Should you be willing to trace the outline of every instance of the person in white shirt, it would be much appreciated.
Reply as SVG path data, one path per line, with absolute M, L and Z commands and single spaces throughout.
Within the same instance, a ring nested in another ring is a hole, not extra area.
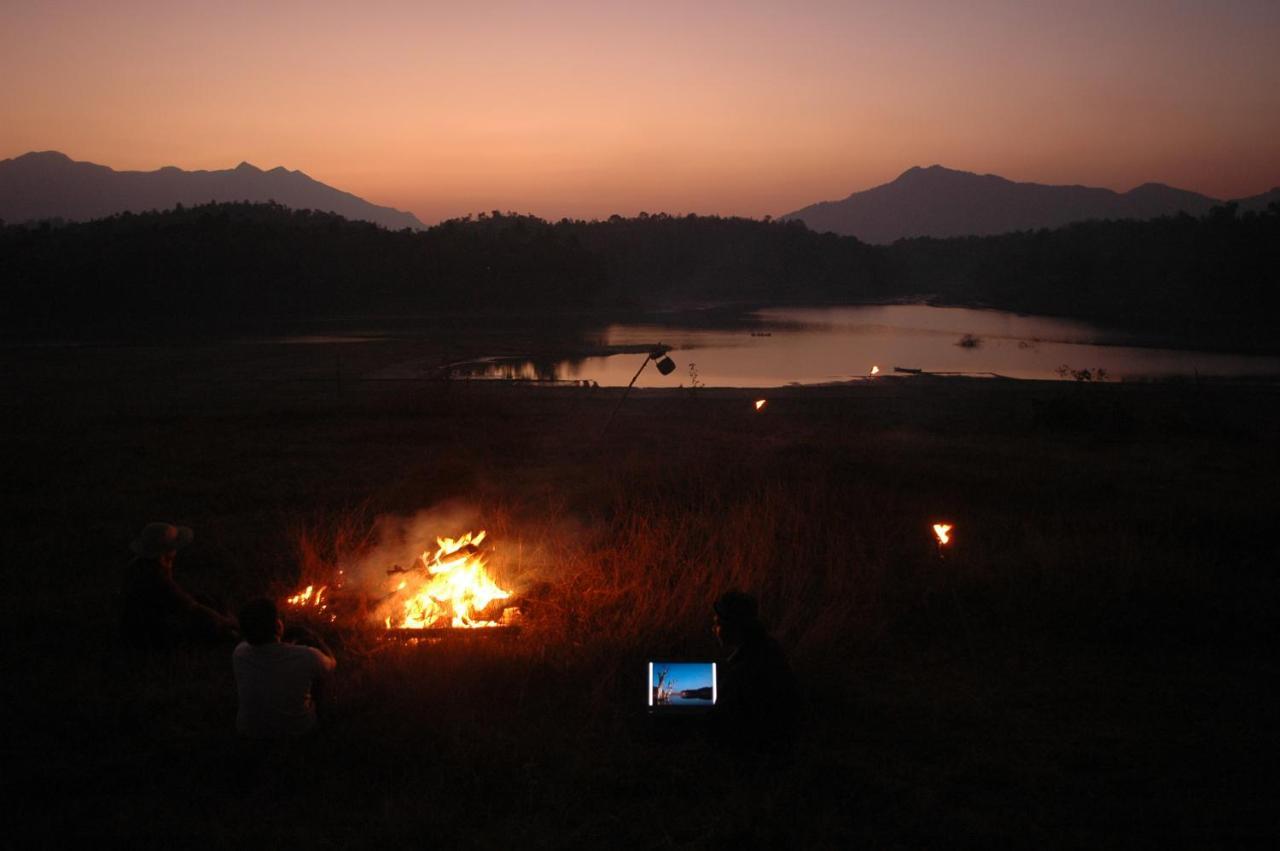
M 283 642 L 284 627 L 274 600 L 262 598 L 247 603 L 239 613 L 240 632 L 244 639 L 233 651 L 233 663 L 239 702 L 236 726 L 242 736 L 252 739 L 280 739 L 302 736 L 316 729 L 318 722 L 316 707 L 320 684 L 336 667 L 336 661 L 324 642 L 312 633 L 298 636 L 299 643 Z

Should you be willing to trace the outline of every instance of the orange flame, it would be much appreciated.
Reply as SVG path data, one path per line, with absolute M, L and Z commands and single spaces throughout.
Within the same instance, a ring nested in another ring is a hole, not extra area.
M 879 374 L 880 369 L 877 365 L 873 365 L 870 372 L 872 376 Z
M 321 586 L 317 591 L 313 585 L 308 585 L 304 590 L 288 598 L 286 602 L 290 605 L 295 606 L 311 606 L 322 610 L 327 606 L 324 602 L 324 595 L 328 586 Z
M 309 584 L 306 588 L 294 595 L 287 598 L 286 603 L 297 609 L 304 609 L 321 613 L 328 611 L 328 602 L 325 597 L 328 586 L 320 586 L 318 589 Z M 330 613 L 328 618 L 331 622 L 336 620 L 336 615 Z
M 410 579 L 399 579 L 392 590 L 395 600 L 392 611 L 383 622 L 390 628 L 423 629 L 437 627 L 469 628 L 499 626 L 498 622 L 480 619 L 477 615 L 496 600 L 509 598 L 510 593 L 497 585 L 485 570 L 486 556 L 477 547 L 485 538 L 485 531 L 473 534 L 469 532 L 456 539 L 443 537 L 437 538 L 437 548 L 434 553 L 424 550 L 415 567 L 426 572 L 426 579 L 416 590 L 409 588 Z
M 759 411 L 763 409 L 767 403 L 767 400 L 763 399 L 759 399 L 761 400 L 756 400 L 754 404 L 755 410 Z
M 389 581 L 388 591 L 372 616 L 388 629 L 466 628 L 508 625 L 519 619 L 520 610 L 512 607 L 503 608 L 501 621 L 487 620 L 480 615 L 493 601 L 509 598 L 510 593 L 497 585 L 485 569 L 486 555 L 478 548 L 487 533 L 480 531 L 455 538 L 439 537 L 435 551 L 424 551 L 409 571 L 397 569 Z M 287 604 L 297 609 L 320 612 L 329 611 L 328 586 L 309 586 L 286 599 Z M 343 581 L 343 570 L 338 570 L 338 586 Z M 329 621 L 336 621 L 337 615 L 329 613 Z
M 933 524 L 933 530 L 937 538 L 938 545 L 941 546 L 948 544 L 950 541 L 950 533 L 953 528 L 952 524 Z

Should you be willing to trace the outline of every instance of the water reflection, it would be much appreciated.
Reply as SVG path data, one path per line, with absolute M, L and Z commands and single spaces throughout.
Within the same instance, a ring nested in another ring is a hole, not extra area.
M 548 382 L 565 380 L 563 374 L 575 367 L 582 359 L 575 360 L 527 359 L 516 360 L 502 359 L 487 359 L 460 365 L 453 370 L 454 376 L 496 379 L 518 381 L 535 381 Z
M 759 387 L 837 382 L 868 377 L 874 365 L 884 373 L 903 371 L 1069 380 L 1084 370 L 1116 380 L 1181 375 L 1280 375 L 1280 358 L 1123 346 L 1133 338 L 1082 322 L 993 311 L 909 305 L 770 310 L 756 313 L 757 327 L 730 329 L 702 329 L 654 324 L 611 326 L 604 331 L 604 342 L 611 346 L 666 343 L 679 368 L 667 377 L 647 368 L 636 383 L 638 387 L 716 386 Z M 470 374 L 498 378 L 592 382 L 605 386 L 625 386 L 643 361 L 643 353 L 547 362 L 493 362 L 476 365 Z

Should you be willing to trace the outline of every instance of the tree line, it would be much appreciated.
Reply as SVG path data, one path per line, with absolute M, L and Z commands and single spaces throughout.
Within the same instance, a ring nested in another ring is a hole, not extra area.
M 157 324 L 218 330 L 255 318 L 302 320 L 338 316 L 399 316 L 446 311 L 501 315 L 613 313 L 714 303 L 753 305 L 828 304 L 911 298 L 1080 318 L 1203 342 L 1228 341 L 1241 348 L 1280 349 L 1271 318 L 1279 300 L 1275 278 L 1280 262 L 1280 206 L 1243 214 L 1229 204 L 1201 217 L 1182 215 L 1145 221 L 1090 221 L 1060 228 L 982 237 L 901 240 L 889 246 L 868 245 L 854 238 L 815 233 L 797 221 L 664 214 L 550 222 L 532 216 L 498 212 L 446 221 L 424 231 L 392 231 L 332 214 L 289 209 L 277 204 L 215 203 L 160 212 L 127 213 L 88 223 L 47 223 L 0 226 L 0 300 L 5 328 L 55 336 L 87 326 L 130 328 Z

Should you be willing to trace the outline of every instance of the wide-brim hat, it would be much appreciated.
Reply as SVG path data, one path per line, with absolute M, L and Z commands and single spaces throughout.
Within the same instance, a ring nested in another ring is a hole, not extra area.
M 130 549 L 139 556 L 154 558 L 169 552 L 179 550 L 192 542 L 194 534 L 191 528 L 159 522 L 153 522 L 144 527 L 135 540 L 131 542 Z

